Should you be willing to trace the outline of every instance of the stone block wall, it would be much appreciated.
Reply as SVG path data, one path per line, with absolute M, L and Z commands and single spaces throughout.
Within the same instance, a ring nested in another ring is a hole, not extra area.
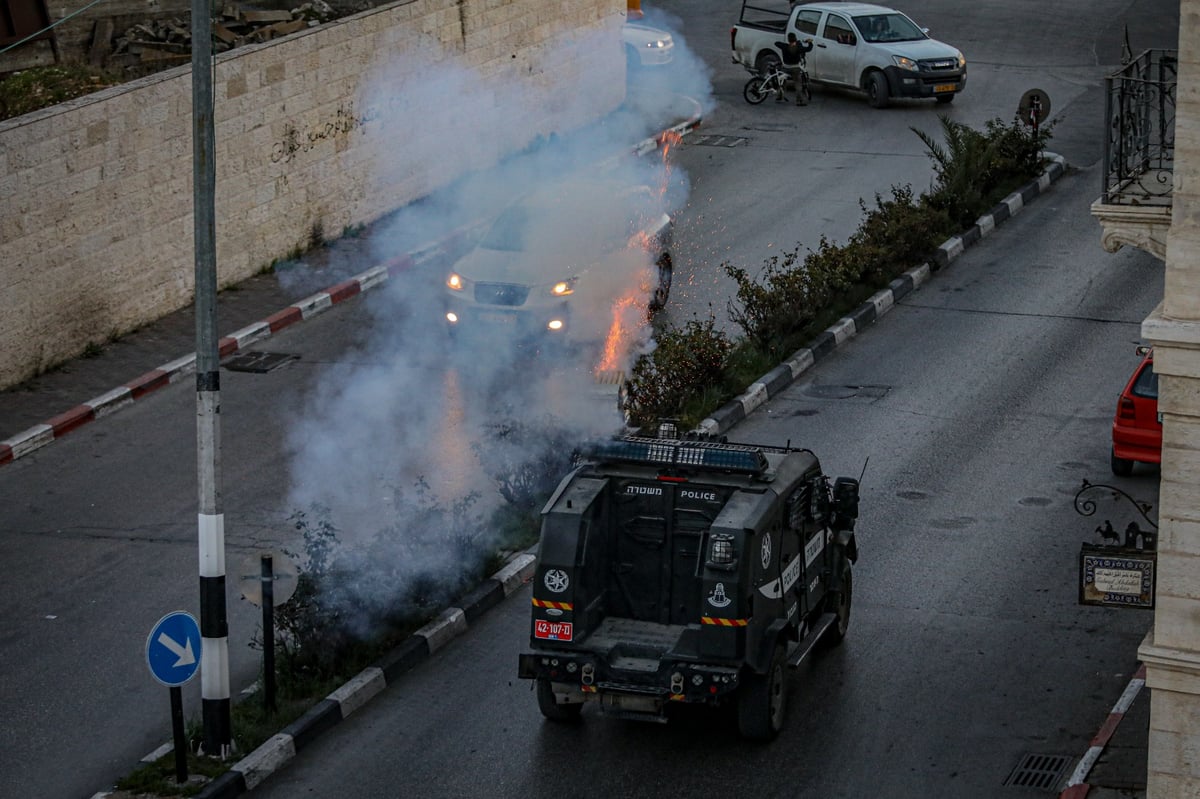
M 624 98 L 624 63 L 619 34 L 625 0 L 410 0 L 381 7 L 279 40 L 222 54 L 215 60 L 216 209 L 218 285 L 223 287 L 250 276 L 308 242 L 314 229 L 332 238 L 348 227 L 365 224 L 535 140 L 582 126 L 616 108 Z M 191 73 L 185 66 L 0 124 L 0 342 L 0 389 L 97 344 L 191 303 L 193 280 Z
M 1200 241 L 1200 137 L 1195 134 L 1200 120 L 1200 94 L 1193 79 L 1200 75 L 1200 0 L 1181 0 L 1171 226 L 1167 237 L 1164 301 L 1143 323 L 1143 337 L 1155 345 L 1155 370 L 1159 375 L 1159 409 L 1164 417 L 1162 458 L 1158 509 L 1159 531 L 1156 603 L 1153 627 L 1137 652 L 1146 666 L 1146 683 L 1151 692 L 1146 795 L 1148 799 L 1200 799 L 1200 728 L 1196 723 L 1200 709 L 1200 264 L 1196 257 Z

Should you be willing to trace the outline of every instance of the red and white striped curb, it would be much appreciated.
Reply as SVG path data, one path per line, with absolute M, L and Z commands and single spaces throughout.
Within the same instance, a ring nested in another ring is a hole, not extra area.
M 195 371 L 195 352 L 164 364 L 116 388 L 0 442 L 0 466 L 25 456 L 84 425 L 109 414 L 161 388 L 176 382 Z M 272 315 L 220 339 L 218 343 L 219 357 L 226 357 L 270 336 L 297 322 L 310 318 L 387 280 L 392 275 L 421 264 L 442 253 L 446 244 L 456 240 L 457 233 L 436 245 L 421 250 L 417 256 L 407 255 L 395 258 L 343 282 L 303 299 Z
M 220 339 L 218 357 L 224 358 L 268 337 L 293 324 L 310 318 L 368 289 L 384 283 L 393 275 L 428 262 L 453 250 L 478 222 L 460 227 L 444 238 L 370 269 L 350 279 L 303 299 L 272 315 Z M 35 451 L 80 427 L 115 411 L 158 389 L 176 382 L 195 371 L 195 353 L 162 365 L 133 380 L 0 442 L 0 467 Z M 672 142 L 698 127 L 702 118 L 699 104 L 692 100 L 695 110 L 689 119 L 642 141 L 632 147 L 632 155 L 641 156 Z
M 1120 722 L 1145 684 L 1146 668 L 1142 663 L 1113 708 L 1105 722 L 1092 740 L 1089 748 L 1076 767 L 1068 781 L 1067 787 L 1060 795 L 1060 799 L 1084 799 L 1092 786 L 1085 782 L 1091 770 L 1108 744 Z

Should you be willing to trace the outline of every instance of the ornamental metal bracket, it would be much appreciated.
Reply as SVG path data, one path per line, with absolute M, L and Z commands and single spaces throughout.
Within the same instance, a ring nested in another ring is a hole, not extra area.
M 1089 492 L 1097 494 L 1109 493 L 1110 500 L 1117 501 L 1124 498 L 1153 530 L 1142 530 L 1134 520 L 1126 526 L 1123 542 L 1120 536 L 1114 529 L 1110 520 L 1105 519 L 1103 526 L 1098 526 L 1094 531 L 1100 535 L 1102 544 L 1141 550 L 1156 550 L 1158 524 L 1150 518 L 1149 513 L 1153 507 L 1150 503 L 1138 501 L 1121 489 L 1107 484 L 1093 484 L 1084 478 L 1081 488 L 1074 497 L 1074 507 L 1076 512 L 1083 516 L 1093 516 L 1097 510 L 1097 499 L 1091 496 L 1085 497 Z

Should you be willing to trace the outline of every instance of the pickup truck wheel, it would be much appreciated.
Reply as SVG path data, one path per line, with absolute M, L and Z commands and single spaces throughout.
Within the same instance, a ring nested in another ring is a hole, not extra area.
M 759 104 L 766 99 L 767 93 L 763 90 L 764 78 L 757 76 L 750 79 L 744 87 L 743 94 L 746 101 L 751 104 Z
M 835 646 L 841 643 L 847 634 L 850 621 L 853 583 L 851 566 L 848 559 L 843 558 L 842 569 L 840 577 L 840 589 L 835 593 L 829 596 L 826 601 L 826 612 L 832 612 L 837 616 L 837 620 L 826 633 L 824 642 L 829 646 Z
M 539 708 L 544 717 L 549 720 L 559 722 L 568 722 L 577 720 L 580 716 L 582 709 L 582 704 L 558 704 L 551 683 L 548 679 L 536 679 L 536 691 Z
M 758 75 L 765 78 L 773 69 L 780 69 L 782 63 L 779 57 L 775 54 L 771 52 L 761 54 L 755 64 L 755 69 Z
M 870 105 L 875 108 L 886 108 L 889 104 L 889 93 L 887 79 L 883 72 L 876 71 L 871 73 L 867 80 L 866 88 Z
M 658 277 L 649 305 L 649 312 L 655 313 L 663 309 L 668 301 L 673 275 L 673 263 L 669 252 L 663 252 L 656 262 Z
M 773 739 L 782 728 L 786 709 L 786 650 L 782 644 L 777 644 L 773 653 L 769 669 L 765 675 L 751 674 L 742 685 L 738 697 L 738 724 L 740 734 L 747 739 L 764 741 Z
M 1117 476 L 1130 476 L 1133 470 L 1134 462 L 1135 461 L 1121 458 L 1115 455 L 1115 450 L 1111 450 L 1110 465 L 1112 473 Z

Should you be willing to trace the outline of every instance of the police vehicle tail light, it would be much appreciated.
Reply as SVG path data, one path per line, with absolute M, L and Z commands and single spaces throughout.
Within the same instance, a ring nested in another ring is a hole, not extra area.
M 736 561 L 733 536 L 728 534 L 715 534 L 711 536 L 708 563 L 709 567 L 724 568 L 730 568 Z

